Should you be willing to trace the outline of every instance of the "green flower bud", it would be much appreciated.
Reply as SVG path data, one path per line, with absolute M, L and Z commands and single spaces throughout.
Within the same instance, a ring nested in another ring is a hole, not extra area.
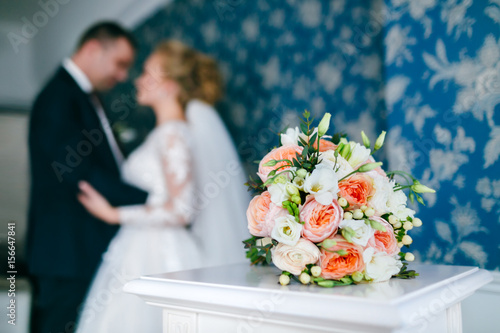
M 374 150 L 378 150 L 379 149 L 383 146 L 385 139 L 386 131 L 382 131 L 382 132 L 377 139 L 374 146 Z
M 286 187 L 286 192 L 291 196 L 298 195 L 299 193 L 298 188 L 295 186 L 291 184 L 287 184 Z
M 346 228 L 342 228 L 341 231 L 342 236 L 350 243 L 352 243 L 352 237 L 355 236 L 355 233 L 353 229 L 348 227 L 344 227 Z
M 325 135 L 328 130 L 330 122 L 331 115 L 330 113 L 326 113 L 323 117 L 318 126 L 318 136 L 321 137 Z
M 275 160 L 271 160 L 262 165 L 265 167 L 270 167 L 275 166 L 278 162 Z
M 411 190 L 412 190 L 416 193 L 435 193 L 435 190 L 428 187 L 424 185 L 420 184 L 415 184 L 411 186 Z
M 335 252 L 341 256 L 343 256 L 347 255 L 347 251 L 343 249 L 336 251 Z
M 351 151 L 351 147 L 350 144 L 346 143 L 348 144 L 343 145 L 339 153 L 343 158 L 348 159 L 348 157 Z
M 369 222 L 372 228 L 379 231 L 386 232 L 386 230 L 384 226 L 379 222 L 374 220 L 369 220 Z
M 335 240 L 331 239 L 326 239 L 321 243 L 321 247 L 326 248 L 324 249 L 328 249 L 336 245 L 337 244 Z
M 364 146 L 369 149 L 370 149 L 371 144 L 369 139 L 364 132 L 365 131 L 361 131 L 361 134 Z
M 300 195 L 296 194 L 298 195 L 295 195 L 291 196 L 291 201 L 298 205 L 302 204 L 301 203 L 301 200 Z
M 360 167 L 359 167 L 357 171 L 362 173 L 371 171 L 372 170 L 382 165 L 384 163 L 380 162 L 376 162 L 372 163 L 369 163 L 365 164 Z
M 303 169 L 299 169 L 296 173 L 297 177 L 299 177 L 305 179 L 305 178 L 307 175 L 307 170 L 306 170 L 302 168 Z

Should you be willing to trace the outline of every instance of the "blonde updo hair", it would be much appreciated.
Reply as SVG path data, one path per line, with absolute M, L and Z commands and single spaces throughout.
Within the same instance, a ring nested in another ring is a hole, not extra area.
M 216 62 L 211 58 L 193 49 L 179 41 L 175 40 L 167 40 L 159 44 L 155 49 L 154 54 L 158 54 L 161 58 L 162 68 L 165 71 L 166 77 L 175 81 L 179 84 L 180 88 L 179 101 L 183 109 L 191 99 L 199 99 L 209 104 L 213 105 L 222 98 L 223 92 L 223 81 Z

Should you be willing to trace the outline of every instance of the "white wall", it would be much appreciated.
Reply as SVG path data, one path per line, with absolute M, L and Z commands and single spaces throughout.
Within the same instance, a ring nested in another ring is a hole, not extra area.
M 78 38 L 83 31 L 94 22 L 103 19 L 109 19 L 117 21 L 129 28 L 133 27 L 154 12 L 158 8 L 166 5 L 173 0 L 42 0 L 38 1 L 28 0 L 16 0 L 2 3 L 1 8 L 3 12 L 0 16 L 0 106 L 11 106 L 25 108 L 29 107 L 35 95 L 63 58 L 71 54 Z
M 462 302 L 463 330 L 464 333 L 487 333 L 500 332 L 500 272 L 492 272 L 494 276 L 494 280 L 487 285 L 481 288 L 473 295 Z
M 16 115 L 0 114 L 0 141 L 1 145 L 0 154 L 0 234 L 0 244 L 6 247 L 7 231 L 7 224 L 13 220 L 16 224 L 16 253 L 21 259 L 24 254 L 24 244 L 26 228 L 27 206 L 29 187 L 28 161 L 27 142 L 27 133 L 28 115 Z M 6 258 L 2 252 L 1 259 Z M 5 247 L 0 247 L 3 251 Z

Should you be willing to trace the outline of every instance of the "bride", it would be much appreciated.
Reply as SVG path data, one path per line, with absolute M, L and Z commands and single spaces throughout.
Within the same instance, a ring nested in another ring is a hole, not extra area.
M 241 241 L 247 237 L 245 212 L 249 199 L 243 186 L 244 180 L 243 171 L 230 137 L 222 122 L 211 105 L 219 99 L 222 91 L 221 80 L 215 61 L 177 41 L 168 41 L 160 44 L 145 63 L 143 73 L 136 81 L 138 103 L 152 107 L 156 117 L 156 126 L 141 146 L 132 153 L 123 165 L 122 176 L 128 182 L 148 192 L 146 205 L 112 207 L 105 198 L 88 183 L 81 182 L 79 200 L 91 214 L 110 224 L 121 224 L 121 228 L 110 244 L 92 284 L 81 312 L 77 332 L 161 332 L 161 310 L 147 305 L 136 296 L 124 293 L 122 289 L 125 283 L 139 276 L 243 261 L 245 256 Z

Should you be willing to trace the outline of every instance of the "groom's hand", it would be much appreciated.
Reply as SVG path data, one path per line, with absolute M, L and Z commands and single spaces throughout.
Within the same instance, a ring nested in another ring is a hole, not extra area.
M 80 202 L 87 210 L 91 214 L 97 218 L 109 224 L 119 224 L 119 214 L 118 209 L 110 205 L 106 198 L 105 198 L 93 187 L 88 182 L 84 181 L 80 181 L 78 185 L 81 192 L 76 196 Z

